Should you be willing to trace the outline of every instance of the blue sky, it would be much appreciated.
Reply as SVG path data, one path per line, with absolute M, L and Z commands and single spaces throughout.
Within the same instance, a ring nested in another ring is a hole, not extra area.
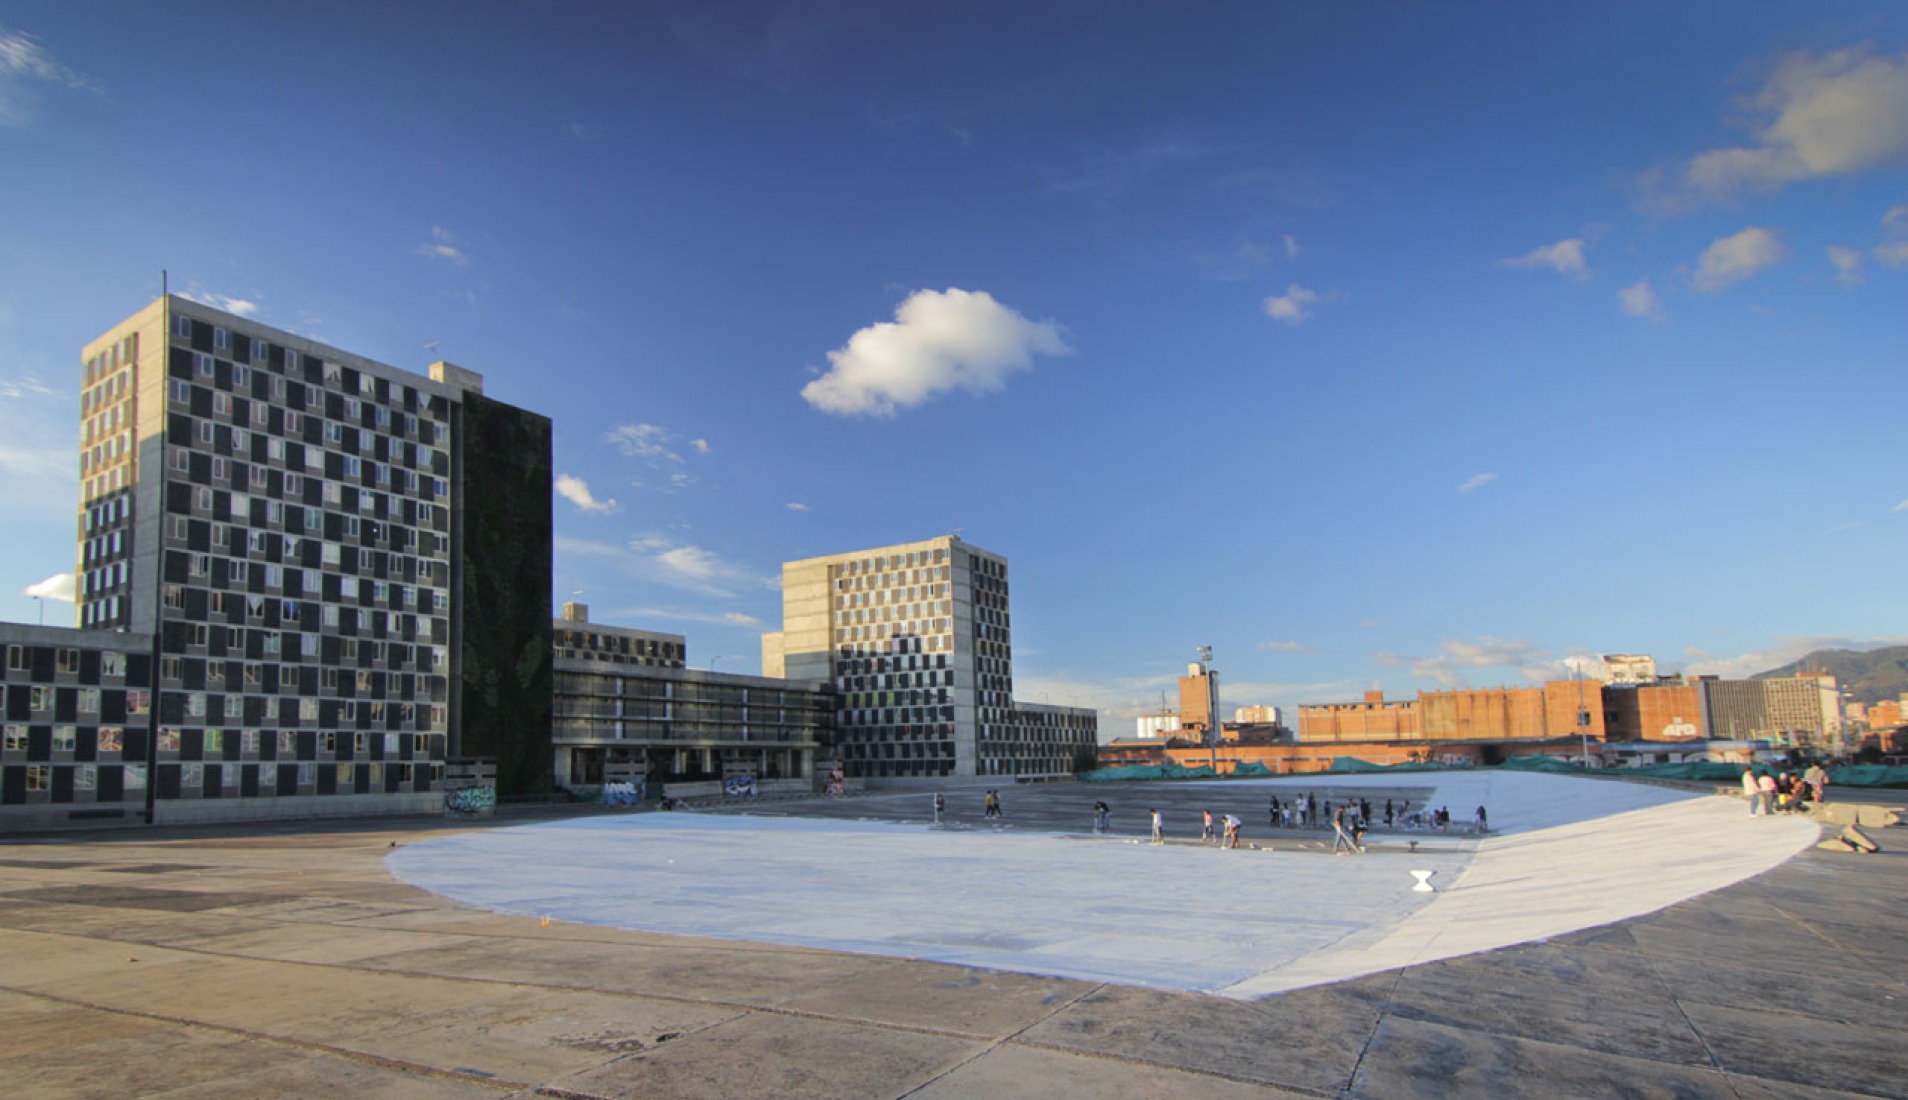
M 80 4 L 0 2 L 0 616 L 35 622 L 29 588 L 72 569 L 79 347 L 170 285 L 273 325 L 412 370 L 440 356 L 486 375 L 488 392 L 556 420 L 558 601 L 580 592 L 598 620 L 688 634 L 693 664 L 756 671 L 760 631 L 778 626 L 780 561 L 954 532 L 1011 560 L 1019 696 L 1102 708 L 1104 736 L 1126 733 L 1204 643 L 1214 647 L 1228 708 L 1559 676 L 1577 653 L 1652 652 L 1667 669 L 1751 673 L 1821 645 L 1902 641 L 1908 486 L 1898 427 L 1908 385 L 1908 10 L 1895 5 L 1756 5 L 1086 4 Z

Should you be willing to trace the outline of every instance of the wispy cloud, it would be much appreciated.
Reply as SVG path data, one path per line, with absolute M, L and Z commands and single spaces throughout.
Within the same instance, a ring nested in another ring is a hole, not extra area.
M 573 121 L 565 125 L 565 131 L 577 141 L 586 142 L 592 142 L 598 140 L 602 137 L 602 131 L 600 127 Z
M 699 457 L 712 453 L 712 447 L 706 439 L 699 438 L 688 441 L 687 449 L 679 447 L 676 434 L 664 426 L 645 423 L 620 425 L 605 435 L 606 440 L 626 456 L 638 459 L 655 477 L 652 487 L 665 492 L 675 492 L 696 485 L 696 477 L 690 471 L 692 460 L 685 450 Z M 630 484 L 645 488 L 645 481 L 633 480 Z
M 697 545 L 684 543 L 666 535 L 650 534 L 633 537 L 620 544 L 558 536 L 552 542 L 558 556 L 591 559 L 618 567 L 627 574 L 652 583 L 720 598 L 733 598 L 741 593 L 774 589 L 780 579 L 763 576 L 724 558 L 718 552 Z
M 1514 268 L 1540 268 L 1552 270 L 1567 277 L 1580 280 L 1587 277 L 1584 239 L 1572 238 L 1541 246 L 1523 255 L 1498 261 L 1499 266 Z
M 1457 491 L 1462 494 L 1469 494 L 1494 482 L 1498 479 L 1497 473 L 1483 472 L 1472 476 L 1461 484 Z
M 1289 284 L 1284 294 L 1263 299 L 1262 308 L 1269 317 L 1288 325 L 1296 325 L 1311 317 L 1311 307 L 1322 300 L 1322 296 L 1317 292 L 1295 283 Z
M 1905 499 L 1892 508 L 1890 512 L 1901 512 L 1908 511 L 1908 499 Z
M 1837 272 L 1836 278 L 1838 283 L 1850 287 L 1858 286 L 1865 282 L 1865 276 L 1862 270 L 1862 253 L 1857 249 L 1840 246 L 1830 246 L 1825 249 L 1826 256 Z
M 615 499 L 600 500 L 595 497 L 585 480 L 568 474 L 560 474 L 555 478 L 554 489 L 557 494 L 575 505 L 582 511 L 593 513 L 613 513 L 620 507 Z
M 939 395 L 957 390 L 982 394 L 1000 391 L 1013 372 L 1031 369 L 1036 355 L 1061 356 L 1073 354 L 1057 322 L 1033 322 L 983 291 L 952 289 L 942 292 L 923 290 L 910 295 L 896 310 L 894 321 L 874 324 L 855 332 L 844 346 L 828 353 L 830 368 L 800 391 L 813 408 L 840 415 L 892 416 L 900 409 L 917 407 Z
M 0 26 L 0 127 L 19 129 L 29 126 L 36 117 L 39 90 L 47 87 L 96 92 L 100 89 L 90 79 L 64 66 L 30 34 Z
M 76 579 L 74 574 L 60 573 L 28 586 L 22 592 L 23 596 L 72 603 L 76 598 Z
M 415 253 L 428 258 L 443 260 L 459 266 L 469 266 L 469 258 L 454 235 L 443 227 L 433 227 L 430 232 L 430 239 L 417 246 Z
M 78 488 L 76 423 L 68 395 L 59 392 L 31 373 L 0 379 L 0 514 L 23 512 L 71 515 Z
M 1287 260 L 1296 260 L 1301 253 L 1301 247 L 1296 237 L 1290 234 L 1284 234 L 1282 240 L 1283 254 Z
M 1698 291 L 1711 293 L 1743 281 L 1780 262 L 1786 257 L 1786 250 L 1776 232 L 1762 227 L 1750 227 L 1730 236 L 1716 239 L 1700 256 L 1692 281 Z
M 206 291 L 196 284 L 189 284 L 187 288 L 180 292 L 180 296 L 237 316 L 250 317 L 258 313 L 260 306 L 253 300 L 218 294 Z
M 798 502 L 789 502 L 786 506 L 788 510 L 801 513 L 809 512 L 812 510 L 810 506 L 804 503 Z
M 1303 653 L 1313 652 L 1314 648 L 1293 640 L 1286 640 L 1282 641 L 1265 641 L 1257 643 L 1255 647 L 1257 650 L 1272 652 Z
M 1658 296 L 1649 279 L 1645 278 L 1630 286 L 1619 289 L 1616 293 L 1620 309 L 1628 315 L 1658 322 L 1664 318 Z
M 1666 180 L 1645 180 L 1657 204 L 1674 209 L 1703 201 L 1732 200 L 1752 192 L 1771 192 L 1801 181 L 1850 175 L 1908 158 L 1908 53 L 1876 56 L 1864 45 L 1831 52 L 1798 51 L 1777 59 L 1765 83 L 1739 103 L 1747 117 L 1756 120 L 1749 144 L 1702 151 L 1677 168 Z
M 1201 162 L 1227 151 L 1225 146 L 1193 140 L 1177 133 L 1153 137 L 1124 147 L 1103 149 L 1090 153 L 1068 168 L 1049 173 L 1049 183 L 1054 191 L 1099 202 L 1109 202 L 1140 188 L 1156 175 L 1178 165 Z
M 1553 659 L 1541 648 L 1526 640 L 1484 636 L 1473 639 L 1448 639 L 1441 641 L 1435 654 L 1419 657 L 1380 653 L 1374 656 L 1379 664 L 1409 667 L 1414 676 L 1432 680 L 1447 688 L 1466 686 L 1466 673 L 1484 669 L 1512 669 L 1528 681 L 1542 681 L 1567 670 L 1569 659 Z
M 1877 262 L 1892 269 L 1908 268 L 1908 205 L 1899 205 L 1887 211 L 1881 222 L 1884 239 L 1872 252 Z

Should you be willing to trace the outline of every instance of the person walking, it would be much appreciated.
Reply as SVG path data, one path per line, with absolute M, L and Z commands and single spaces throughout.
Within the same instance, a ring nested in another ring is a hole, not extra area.
M 1161 812 L 1156 808 L 1152 808 L 1150 812 L 1151 818 L 1151 843 L 1163 844 L 1163 820 Z
M 944 795 L 940 793 L 936 793 L 933 798 L 933 804 L 934 820 L 936 824 L 941 823 L 945 808 L 945 799 Z
M 1095 823 L 1095 832 L 1101 834 L 1108 833 L 1110 824 L 1110 807 L 1105 801 L 1096 801 L 1094 805 Z
M 1204 809 L 1202 813 L 1203 818 L 1201 843 L 1213 841 L 1214 837 L 1214 821 L 1211 809 Z
M 1476 807 L 1475 822 L 1475 831 L 1480 835 L 1485 834 L 1488 830 L 1487 811 L 1485 806 L 1481 804 Z
M 998 818 L 1001 814 L 1000 800 L 996 790 L 989 789 L 984 798 L 984 818 Z

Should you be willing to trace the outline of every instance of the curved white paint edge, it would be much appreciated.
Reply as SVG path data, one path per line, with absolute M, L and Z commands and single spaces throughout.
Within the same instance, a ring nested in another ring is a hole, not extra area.
M 1368 943 L 1345 942 L 1213 993 L 1247 999 L 1545 939 L 1641 916 L 1748 879 L 1776 867 L 1816 842 L 1821 832 L 1814 820 L 1797 816 L 1748 818 L 1746 802 L 1720 796 L 1699 798 L 1480 842 L 1473 858 L 1454 883 L 1438 883 L 1439 897 Z

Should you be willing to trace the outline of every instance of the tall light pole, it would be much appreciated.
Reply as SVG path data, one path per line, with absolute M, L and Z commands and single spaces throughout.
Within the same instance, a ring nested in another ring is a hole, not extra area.
M 1585 704 L 1584 690 L 1581 660 L 1574 665 L 1574 670 L 1578 688 L 1578 706 L 1576 720 L 1579 727 L 1582 747 L 1582 760 L 1584 768 L 1589 769 L 1588 732 L 1591 721 L 1590 712 Z

